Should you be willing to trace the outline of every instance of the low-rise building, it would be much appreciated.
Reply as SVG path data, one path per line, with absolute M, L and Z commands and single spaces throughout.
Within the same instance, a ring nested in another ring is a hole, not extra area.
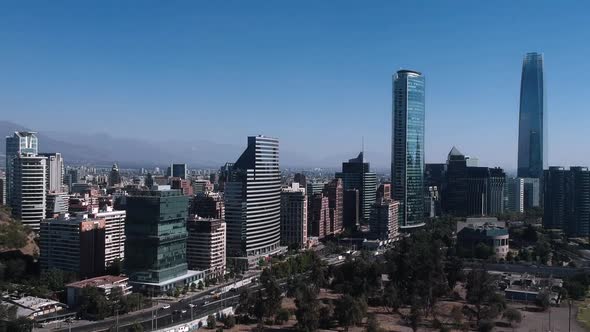
M 480 225 L 476 224 L 469 224 L 460 229 L 457 235 L 458 246 L 466 252 L 470 252 L 474 253 L 477 246 L 482 243 L 488 246 L 492 250 L 496 257 L 505 259 L 509 251 L 509 236 L 508 229 L 491 223 L 485 223 Z
M 120 295 L 125 296 L 131 294 L 131 287 L 128 283 L 128 278 L 123 276 L 114 276 L 106 275 L 74 282 L 66 285 L 67 301 L 68 306 L 73 307 L 77 306 L 80 295 L 82 290 L 87 287 L 94 287 L 107 297 L 112 293 L 114 289 L 120 289 Z
M 16 306 L 16 318 L 20 318 L 23 317 L 35 320 L 40 317 L 62 311 L 62 310 L 66 309 L 66 305 L 54 300 L 30 296 L 20 297 L 15 299 L 11 298 L 3 299 L 4 305 L 12 306 Z

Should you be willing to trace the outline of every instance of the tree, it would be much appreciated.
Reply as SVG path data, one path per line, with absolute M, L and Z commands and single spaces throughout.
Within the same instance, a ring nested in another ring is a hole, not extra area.
M 494 327 L 494 323 L 488 320 L 483 320 L 479 322 L 478 323 L 477 331 L 480 332 L 490 332 L 492 331 Z
M 275 316 L 275 323 L 279 325 L 281 325 L 288 321 L 291 315 L 291 314 L 288 309 L 283 308 L 278 309 Z
M 203 290 L 204 289 L 204 285 L 202 280 L 199 280 L 198 284 L 198 288 L 199 290 Z
M 86 287 L 81 291 L 80 300 L 80 313 L 83 318 L 90 320 L 103 320 L 111 311 L 111 305 L 104 295 L 95 287 Z
M 346 294 L 340 299 L 336 302 L 335 315 L 340 325 L 344 327 L 346 332 L 351 325 L 360 325 L 367 312 L 367 302 L 363 299 L 355 298 L 350 295 Z
M 16 317 L 17 309 L 18 307 L 14 305 L 1 305 L 0 303 L 0 321 L 6 320 L 7 321 L 14 320 Z
M 550 294 L 547 292 L 540 292 L 535 300 L 535 304 L 540 307 L 543 311 L 546 311 L 550 306 Z
M 196 283 L 191 283 L 190 288 L 191 292 L 196 292 L 197 288 L 198 287 L 194 284 Z
M 467 291 L 466 298 L 468 303 L 474 305 L 476 314 L 476 319 L 478 323 L 485 318 L 493 318 L 497 316 L 505 306 L 505 303 L 502 297 L 496 294 L 492 278 L 486 270 L 473 270 L 468 274 L 466 287 Z
M 391 312 L 397 312 L 397 311 L 403 303 L 399 293 L 393 283 L 389 283 L 385 288 L 383 292 L 383 296 L 382 298 L 384 306 Z
M 138 322 L 135 323 L 129 327 L 128 332 L 143 332 L 144 330 L 142 325 Z
M 372 313 L 368 315 L 367 322 L 366 332 L 381 332 L 382 330 L 377 319 L 375 314 L 373 313 Z
M 212 329 L 214 329 L 216 326 L 216 319 L 214 315 L 209 315 L 207 318 L 207 328 Z
M 7 323 L 7 331 L 14 332 L 32 332 L 34 325 L 34 321 L 28 318 L 24 317 L 21 317 Z
M 230 329 L 234 327 L 236 323 L 235 316 L 231 315 L 226 315 L 223 321 L 224 325 L 225 328 Z
M 522 316 L 520 311 L 514 308 L 509 308 L 504 311 L 503 316 L 510 324 L 512 327 L 514 323 L 520 323 L 522 320 Z
M 506 256 L 506 261 L 508 262 L 512 262 L 514 260 L 514 256 L 511 251 L 509 251 Z
M 544 264 L 546 264 L 549 259 L 549 256 L 551 252 L 551 247 L 549 243 L 545 240 L 541 240 L 541 241 L 536 242 L 534 249 L 534 253 L 537 258 L 539 263 Z
M 482 242 L 481 242 L 476 245 L 475 250 L 475 258 L 482 259 L 487 259 L 494 254 L 493 249 L 489 246 Z
M 316 288 L 311 285 L 302 285 L 296 292 L 295 300 L 296 308 L 295 315 L 297 319 L 296 330 L 300 332 L 312 332 L 317 330 L 318 328 L 320 318 L 319 315 L 320 304 L 317 298 Z
M 448 284 L 449 289 L 451 290 L 455 287 L 456 283 L 464 280 L 463 265 L 462 261 L 459 257 L 454 256 L 448 257 L 446 261 L 444 266 L 444 270 Z
M 410 326 L 414 332 L 416 332 L 422 319 L 422 315 L 419 308 L 415 303 L 411 308 L 409 317 L 410 325 Z

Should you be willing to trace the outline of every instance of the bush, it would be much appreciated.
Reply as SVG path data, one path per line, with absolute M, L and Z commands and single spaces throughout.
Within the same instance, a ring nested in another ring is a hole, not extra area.
M 490 321 L 486 320 L 483 320 L 479 322 L 477 330 L 479 332 L 490 332 L 492 331 L 494 327 L 494 323 Z
M 280 325 L 288 321 L 291 315 L 289 311 L 289 310 L 282 308 L 278 310 L 275 317 L 275 323 L 278 325 Z
M 224 325 L 225 328 L 230 329 L 234 327 L 236 323 L 236 321 L 235 316 L 231 315 L 227 315 L 224 319 L 223 321 Z
M 207 319 L 207 328 L 212 329 L 214 329 L 216 326 L 216 320 L 215 316 L 211 315 L 209 315 Z

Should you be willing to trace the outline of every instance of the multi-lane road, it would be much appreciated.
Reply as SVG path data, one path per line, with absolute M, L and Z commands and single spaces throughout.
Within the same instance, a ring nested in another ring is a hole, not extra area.
M 255 289 L 260 286 L 251 283 L 219 295 L 219 298 L 214 299 L 212 293 L 217 292 L 221 287 L 184 298 L 177 302 L 169 301 L 160 301 L 157 305 L 150 309 L 146 309 L 117 317 L 110 317 L 104 320 L 89 323 L 85 323 L 74 321 L 71 326 L 64 322 L 56 327 L 51 325 L 38 331 L 81 332 L 108 331 L 126 331 L 128 327 L 137 323 L 141 324 L 145 331 L 157 330 L 157 329 L 175 325 L 214 313 L 224 308 L 231 306 L 235 306 L 239 301 L 239 295 L 242 290 L 250 287 Z

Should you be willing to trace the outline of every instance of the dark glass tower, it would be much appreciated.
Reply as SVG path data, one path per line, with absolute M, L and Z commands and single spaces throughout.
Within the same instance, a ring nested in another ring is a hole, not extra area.
M 342 180 L 344 190 L 355 189 L 359 191 L 359 202 L 360 200 L 359 210 L 360 218 L 368 223 L 370 217 L 371 207 L 376 200 L 377 180 L 376 173 L 370 171 L 370 164 L 364 161 L 364 153 L 360 152 L 356 158 L 351 159 L 347 162 L 342 163 L 342 172 L 336 172 L 335 177 Z
M 409 70 L 400 70 L 393 76 L 393 120 L 392 155 L 392 177 L 393 187 L 392 191 L 393 199 L 400 202 L 399 211 L 399 223 L 402 230 L 423 225 L 424 213 L 424 143 L 425 121 L 425 78 L 421 73 Z
M 546 103 L 543 62 L 543 55 L 539 53 L 527 53 L 523 61 L 520 96 L 519 134 L 518 151 L 518 177 L 527 178 L 543 178 L 543 169 L 547 169 L 547 120 Z

